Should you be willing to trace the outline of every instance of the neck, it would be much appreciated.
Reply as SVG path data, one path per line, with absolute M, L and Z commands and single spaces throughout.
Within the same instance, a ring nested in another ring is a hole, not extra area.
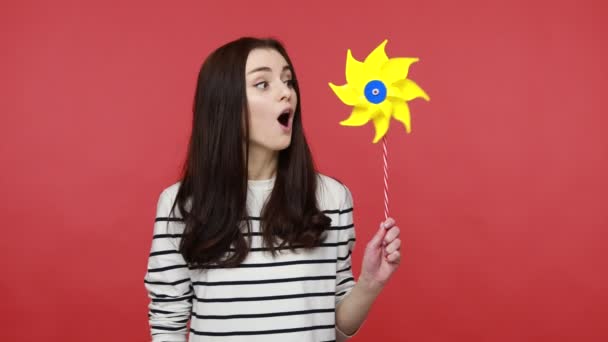
M 258 149 L 252 146 L 249 147 L 248 164 L 247 166 L 248 170 L 248 180 L 265 180 L 270 179 L 276 176 L 278 161 L 278 151 L 272 151 L 264 149 Z

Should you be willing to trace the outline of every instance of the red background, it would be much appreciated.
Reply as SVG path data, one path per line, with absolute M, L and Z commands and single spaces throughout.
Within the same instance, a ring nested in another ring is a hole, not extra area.
M 300 76 L 305 127 L 321 172 L 340 178 L 353 190 L 358 239 L 354 260 L 357 275 L 364 247 L 382 218 L 382 172 L 381 145 L 372 145 L 373 125 L 350 129 L 337 124 L 351 112 L 329 89 L 327 82 L 343 84 L 347 47 L 361 60 L 386 37 L 388 56 L 420 57 L 409 75 L 429 93 L 432 102 L 412 101 L 413 132 L 409 135 L 396 123 L 389 133 L 391 212 L 402 229 L 404 259 L 401 267 L 376 303 L 355 341 L 608 341 L 608 200 L 608 155 L 606 85 L 608 80 L 607 7 L 602 1 L 366 1 L 295 3 L 287 1 L 233 2 L 63 1 L 3 1 L 0 5 L 0 132 L 2 252 L 2 300 L 0 341 L 147 341 L 147 298 L 143 284 L 156 204 L 160 190 L 176 181 L 186 147 L 196 75 L 204 58 L 217 46 L 242 35 L 275 36 L 284 41 Z

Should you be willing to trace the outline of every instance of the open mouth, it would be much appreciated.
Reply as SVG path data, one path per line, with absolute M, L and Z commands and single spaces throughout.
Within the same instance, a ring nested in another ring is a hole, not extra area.
M 281 113 L 277 120 L 283 126 L 288 128 L 290 116 L 290 111 L 288 110 L 282 113 Z

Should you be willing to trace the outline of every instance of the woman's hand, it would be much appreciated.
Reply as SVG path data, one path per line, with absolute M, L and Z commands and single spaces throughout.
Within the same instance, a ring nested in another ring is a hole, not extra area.
M 401 258 L 400 250 L 401 240 L 399 239 L 400 229 L 396 226 L 395 219 L 389 218 L 381 223 L 379 229 L 367 245 L 363 257 L 361 274 L 359 280 L 371 290 L 380 291 L 384 286 L 399 266 Z

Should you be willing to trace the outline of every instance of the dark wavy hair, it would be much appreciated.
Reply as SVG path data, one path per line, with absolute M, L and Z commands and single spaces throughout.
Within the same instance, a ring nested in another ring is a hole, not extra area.
M 324 241 L 331 220 L 319 210 L 316 197 L 317 175 L 312 156 L 303 131 L 301 116 L 301 98 L 293 65 L 283 45 L 278 40 L 243 37 L 222 46 L 210 54 L 204 62 L 199 72 L 194 101 L 192 129 L 186 160 L 183 167 L 180 186 L 172 210 L 177 206 L 185 222 L 185 228 L 179 248 L 182 255 L 191 268 L 220 267 L 233 267 L 241 264 L 250 251 L 251 231 L 246 205 L 248 180 L 248 111 L 245 80 L 245 65 L 250 52 L 259 48 L 276 50 L 285 58 L 291 69 L 298 101 L 293 121 L 291 144 L 279 153 L 276 177 L 270 197 L 262 211 L 260 220 L 264 246 L 274 255 L 281 249 L 312 248 Z

